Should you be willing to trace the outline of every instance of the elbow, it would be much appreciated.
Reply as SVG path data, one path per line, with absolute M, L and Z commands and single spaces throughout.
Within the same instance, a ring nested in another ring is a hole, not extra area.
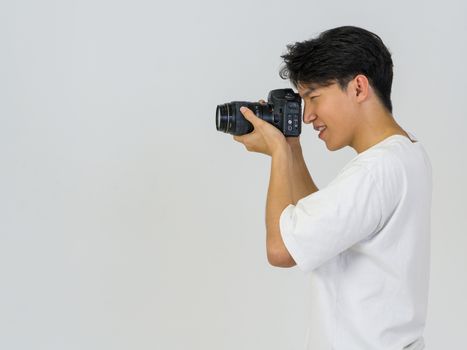
M 295 266 L 296 264 L 295 260 L 292 257 L 288 251 L 285 247 L 278 249 L 276 249 L 268 248 L 267 253 L 267 257 L 269 264 L 276 267 L 289 268 Z

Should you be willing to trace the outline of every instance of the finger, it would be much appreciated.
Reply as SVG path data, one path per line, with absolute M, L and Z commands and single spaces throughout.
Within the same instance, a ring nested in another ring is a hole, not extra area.
M 261 99 L 258 101 L 261 105 L 263 105 L 267 104 L 265 100 Z
M 255 115 L 250 109 L 244 106 L 243 105 L 240 109 L 241 112 L 249 122 L 253 124 L 254 128 L 255 127 L 261 123 L 259 122 L 263 121 Z

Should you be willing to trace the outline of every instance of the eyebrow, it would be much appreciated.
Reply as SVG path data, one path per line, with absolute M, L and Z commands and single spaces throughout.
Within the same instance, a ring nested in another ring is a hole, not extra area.
M 309 87 L 305 90 L 304 95 L 303 97 L 307 97 L 308 96 L 312 93 L 318 88 L 311 86 Z

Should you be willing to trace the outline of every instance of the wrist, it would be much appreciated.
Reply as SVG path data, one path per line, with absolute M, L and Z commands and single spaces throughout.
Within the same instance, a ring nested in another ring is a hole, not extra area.
M 299 137 L 287 137 L 286 139 L 287 143 L 291 149 L 291 150 L 295 152 L 296 151 L 301 151 L 301 146 Z
M 286 142 L 284 142 L 276 147 L 271 156 L 274 157 L 292 157 L 293 155 L 293 153 L 290 145 Z

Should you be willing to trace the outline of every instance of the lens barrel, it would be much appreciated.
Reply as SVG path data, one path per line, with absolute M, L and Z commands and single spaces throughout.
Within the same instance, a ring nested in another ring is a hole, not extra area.
M 259 103 L 255 103 L 244 101 L 234 101 L 232 102 L 218 105 L 216 109 L 216 130 L 234 135 L 243 135 L 253 131 L 253 126 L 243 115 L 240 111 L 240 107 L 244 106 L 247 107 L 254 112 L 256 116 L 274 125 L 272 113 L 273 113 L 271 104 L 262 105 Z
M 226 104 L 218 105 L 216 109 L 216 126 L 217 130 L 223 132 L 228 133 L 228 131 L 232 126 L 232 121 L 231 123 L 233 117 L 231 113 L 230 112 L 229 104 L 227 102 Z M 230 125 L 229 127 L 229 123 L 230 121 Z

